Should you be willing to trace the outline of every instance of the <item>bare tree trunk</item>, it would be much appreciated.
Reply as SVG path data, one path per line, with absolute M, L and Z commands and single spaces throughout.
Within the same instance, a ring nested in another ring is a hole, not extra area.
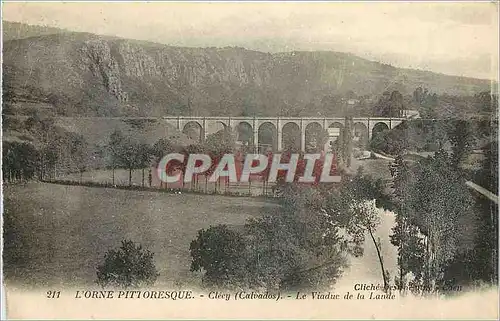
M 430 261 L 429 259 L 430 267 L 430 292 L 433 293 L 436 291 L 436 286 L 438 277 L 436 273 L 437 273 L 436 258 L 436 249 L 435 234 L 431 232 L 429 232 L 429 255 Z
M 424 292 L 428 289 L 430 289 L 431 283 L 430 279 L 431 279 L 430 255 L 429 240 L 429 236 L 425 236 L 425 248 L 426 246 L 425 255 L 425 261 L 426 259 L 425 266 L 425 271 L 424 278 L 425 276 L 424 283 Z
M 146 186 L 145 185 L 145 171 L 144 173 L 145 169 L 143 167 L 142 169 L 142 187 Z
M 132 170 L 130 166 L 129 169 L 129 186 L 132 186 Z
M 371 228 L 367 227 L 368 231 L 375 246 L 378 258 L 379 258 L 379 262 L 381 267 L 383 280 L 384 284 L 384 292 L 387 292 L 389 288 L 389 282 L 388 282 L 384 267 L 383 260 L 379 247 L 379 244 L 377 243 L 371 230 Z
M 402 264 L 399 264 L 399 280 L 400 278 L 399 291 L 400 293 L 404 292 L 405 285 L 404 282 L 404 275 L 403 271 Z M 402 219 L 402 227 L 403 233 L 400 234 L 405 236 L 407 228 L 406 219 Z M 400 247 L 400 253 L 404 253 L 404 244 L 405 240 L 401 240 Z

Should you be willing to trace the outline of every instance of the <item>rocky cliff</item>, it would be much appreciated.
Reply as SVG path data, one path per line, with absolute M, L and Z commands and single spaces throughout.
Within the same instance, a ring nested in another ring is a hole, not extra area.
M 297 52 L 270 54 L 238 48 L 184 48 L 139 41 L 99 36 L 91 34 L 66 32 L 5 41 L 3 55 L 4 99 L 16 108 L 38 108 L 43 105 L 58 115 L 114 116 L 123 115 L 146 116 L 180 115 L 264 115 L 308 113 L 307 104 L 318 104 L 326 95 L 341 95 L 351 91 L 359 95 L 376 96 L 387 90 L 397 89 L 409 95 L 417 86 L 425 86 L 434 92 L 454 94 L 471 94 L 490 89 L 490 81 L 442 75 L 429 72 L 398 68 L 362 59 L 353 55 L 334 52 Z

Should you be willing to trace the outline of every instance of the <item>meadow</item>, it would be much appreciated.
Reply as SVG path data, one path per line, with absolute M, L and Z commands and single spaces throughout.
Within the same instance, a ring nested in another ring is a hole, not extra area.
M 226 224 L 233 227 L 241 227 L 249 217 L 257 217 L 276 208 L 276 203 L 253 198 L 217 196 L 193 194 L 172 194 L 143 191 L 131 191 L 108 188 L 96 188 L 31 182 L 24 185 L 4 186 L 5 219 L 4 224 L 4 274 L 7 283 L 36 287 L 60 285 L 93 285 L 96 277 L 96 268 L 103 258 L 106 251 L 119 246 L 122 239 L 130 239 L 155 253 L 155 263 L 160 274 L 156 285 L 174 287 L 188 283 L 195 286 L 200 278 L 189 271 L 190 265 L 189 245 L 200 229 L 219 224 Z
M 201 276 L 189 271 L 191 260 L 189 250 L 190 242 L 195 239 L 198 230 L 212 225 L 225 224 L 238 229 L 250 218 L 273 212 L 279 205 L 271 199 L 188 193 L 177 194 L 148 191 L 64 185 L 34 182 L 23 185 L 4 185 L 5 224 L 4 271 L 7 283 L 32 287 L 64 285 L 95 285 L 96 268 L 102 261 L 107 250 L 118 247 L 123 239 L 129 239 L 154 252 L 156 266 L 160 274 L 156 285 L 168 287 L 196 286 L 200 285 Z M 356 279 L 379 280 L 380 274 L 376 254 L 372 244 L 366 242 L 365 257 L 353 259 L 340 284 L 356 282 Z M 391 246 L 388 238 L 393 222 L 392 213 L 381 211 L 382 223 L 377 232 L 382 238 L 382 250 L 385 254 L 386 266 L 395 269 L 395 248 Z M 388 161 L 381 159 L 354 160 L 353 167 L 363 166 L 366 172 L 383 179 L 389 178 Z M 83 182 L 111 183 L 111 170 L 84 172 L 81 178 Z M 128 170 L 118 169 L 115 173 L 115 184 L 128 186 Z M 142 170 L 134 170 L 131 182 L 136 186 L 142 184 Z M 248 186 L 233 186 L 228 187 L 229 191 L 245 194 L 249 191 Z M 262 191 L 261 182 L 252 182 L 251 193 L 257 195 Z M 81 174 L 73 174 L 63 177 L 67 180 L 79 181 Z M 204 179 L 199 179 L 199 189 L 204 190 Z M 214 190 L 213 184 L 208 186 L 209 192 Z M 223 192 L 225 188 L 222 182 L 219 191 Z M 158 182 L 153 182 L 152 186 L 159 186 Z M 168 185 L 172 188 L 181 186 Z

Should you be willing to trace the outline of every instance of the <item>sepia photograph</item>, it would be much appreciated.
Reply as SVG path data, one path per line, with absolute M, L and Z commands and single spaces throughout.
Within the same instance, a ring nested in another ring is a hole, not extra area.
M 3 1 L 1 34 L 2 186 L 2 319 L 499 319 L 498 141 L 499 11 L 498 1 L 441 2 L 371 1 L 274 1 L 42 2 Z

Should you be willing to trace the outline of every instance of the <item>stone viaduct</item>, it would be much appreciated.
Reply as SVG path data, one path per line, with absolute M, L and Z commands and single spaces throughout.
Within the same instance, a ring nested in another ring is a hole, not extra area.
M 205 139 L 209 135 L 226 128 L 230 128 L 235 131 L 238 141 L 243 141 L 253 146 L 268 145 L 272 145 L 273 149 L 281 150 L 283 145 L 284 137 L 283 133 L 287 131 L 287 135 L 291 135 L 300 136 L 300 150 L 305 151 L 308 136 L 309 133 L 319 130 L 328 130 L 333 133 L 338 132 L 345 126 L 346 118 L 326 117 L 247 117 L 243 116 L 237 117 L 208 117 L 186 116 L 166 116 L 162 119 L 186 134 L 193 139 L 201 141 Z M 385 129 L 391 129 L 399 125 L 405 118 L 360 117 L 359 117 L 351 118 L 352 122 L 353 137 L 366 137 L 369 141 L 378 132 Z M 272 136 L 272 142 L 268 139 Z M 267 131 L 267 135 L 263 133 Z

